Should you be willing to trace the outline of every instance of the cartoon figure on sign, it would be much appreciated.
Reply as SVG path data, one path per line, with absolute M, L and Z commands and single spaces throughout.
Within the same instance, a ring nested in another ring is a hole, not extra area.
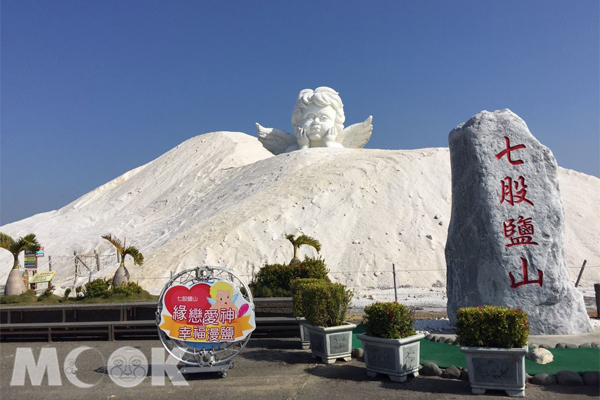
M 233 288 L 228 282 L 219 282 L 211 286 L 210 293 L 211 297 L 207 299 L 211 305 L 210 310 L 227 310 L 231 309 L 238 318 L 244 315 L 248 309 L 247 304 L 242 305 L 238 312 L 238 306 L 235 306 L 239 293 L 233 294 Z

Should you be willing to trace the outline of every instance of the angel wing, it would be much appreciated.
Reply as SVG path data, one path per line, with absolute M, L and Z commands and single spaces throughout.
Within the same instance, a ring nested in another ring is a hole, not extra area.
M 364 122 L 351 125 L 345 128 L 340 135 L 336 138 L 336 141 L 342 144 L 344 148 L 363 148 L 369 140 L 372 134 L 372 128 L 373 130 L 372 121 L 373 117 L 369 116 Z
M 295 136 L 281 130 L 273 128 L 266 128 L 257 123 L 256 124 L 258 135 L 258 139 L 266 149 L 276 155 L 283 153 L 291 146 L 297 145 L 297 140 Z

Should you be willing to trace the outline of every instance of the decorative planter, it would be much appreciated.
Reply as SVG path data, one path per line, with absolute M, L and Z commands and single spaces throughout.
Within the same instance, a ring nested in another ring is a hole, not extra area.
M 525 397 L 525 392 L 526 377 L 525 370 L 525 356 L 527 352 L 527 348 L 514 348 L 510 349 L 482 347 L 461 347 L 461 351 L 465 354 L 469 374 L 469 379 L 473 394 L 484 394 L 488 389 L 503 390 L 511 397 Z
M 300 330 L 301 346 L 304 350 L 310 349 L 310 337 L 307 325 L 310 325 L 306 322 L 305 318 L 299 317 L 301 318 L 297 318 L 299 325 Z
M 352 341 L 352 331 L 356 328 L 356 324 L 346 323 L 344 325 L 324 328 L 324 327 L 315 326 L 305 323 L 310 336 L 310 346 L 313 358 L 320 357 L 325 364 L 333 364 L 336 360 L 341 358 L 347 361 L 351 361 Z
M 398 339 L 393 339 L 383 338 L 365 335 L 357 335 L 357 338 L 362 341 L 364 352 L 364 357 L 368 376 L 375 377 L 378 373 L 388 375 L 393 382 L 405 382 L 408 375 L 413 374 L 415 377 L 419 375 L 420 345 L 420 340 L 424 338 L 424 334 L 417 334 L 409 337 Z

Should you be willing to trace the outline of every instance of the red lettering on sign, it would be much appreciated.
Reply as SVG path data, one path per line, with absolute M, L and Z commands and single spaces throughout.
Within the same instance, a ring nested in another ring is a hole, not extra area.
M 219 316 L 219 310 L 214 309 L 216 310 L 205 310 L 204 313 L 203 324 L 206 325 L 217 325 L 219 324 L 218 320 Z
M 188 322 L 191 324 L 202 324 L 203 322 L 203 310 L 200 308 L 193 308 L 189 310 L 188 318 Z
M 191 337 L 191 328 L 187 326 L 183 326 L 185 327 L 180 327 L 178 333 L 178 337 L 183 340 L 185 340 Z
M 502 196 L 500 201 L 500 205 L 505 201 L 512 206 L 519 203 L 524 202 L 529 204 L 532 206 L 534 205 L 530 200 L 525 197 L 527 192 L 527 186 L 524 181 L 524 177 L 520 176 L 515 182 L 510 177 L 506 177 L 501 181 L 502 187 Z
M 187 306 L 185 305 L 175 305 L 173 311 L 173 320 L 175 321 L 179 320 L 184 321 L 186 320 L 186 310 Z
M 513 275 L 510 271 L 509 274 L 509 278 L 511 282 L 511 288 L 515 289 L 520 286 L 528 284 L 533 284 L 538 283 L 540 287 L 543 285 L 543 271 L 539 270 L 537 272 L 538 276 L 538 280 L 529 280 L 527 268 L 528 262 L 525 258 L 521 257 L 522 267 L 523 281 L 517 283 Z
M 507 157 L 508 162 L 512 165 L 519 165 L 525 163 L 521 160 L 512 160 L 511 157 L 511 152 L 519 149 L 523 149 L 527 147 L 526 146 L 522 144 L 521 144 L 511 147 L 509 138 L 505 136 L 504 138 L 506 146 L 506 149 L 495 155 L 495 156 L 498 160 L 504 156 L 505 154 Z
M 197 340 L 205 340 L 206 338 L 206 328 L 203 326 L 194 326 L 193 331 L 193 338 Z
M 510 244 L 505 245 L 505 247 L 511 247 L 517 245 L 538 245 L 538 243 L 533 241 L 532 235 L 534 234 L 534 228 L 531 222 L 532 218 L 526 218 L 526 219 L 519 215 L 516 226 L 514 222 L 514 219 L 510 219 L 504 222 L 503 221 L 503 226 L 504 234 L 505 238 L 510 238 L 511 242 Z M 518 228 L 518 235 L 514 236 L 517 232 Z
M 235 330 L 234 326 L 221 326 L 220 331 L 221 329 L 221 340 L 225 341 L 226 340 L 234 340 L 234 336 Z

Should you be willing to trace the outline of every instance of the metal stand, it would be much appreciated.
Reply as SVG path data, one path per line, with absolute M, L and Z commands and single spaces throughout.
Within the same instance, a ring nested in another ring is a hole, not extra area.
M 234 363 L 232 360 L 230 363 L 209 367 L 211 366 L 200 367 L 196 367 L 183 365 L 179 369 L 182 374 L 192 374 L 199 373 L 216 372 L 220 372 L 222 378 L 226 378 L 228 375 L 228 370 L 234 368 Z

